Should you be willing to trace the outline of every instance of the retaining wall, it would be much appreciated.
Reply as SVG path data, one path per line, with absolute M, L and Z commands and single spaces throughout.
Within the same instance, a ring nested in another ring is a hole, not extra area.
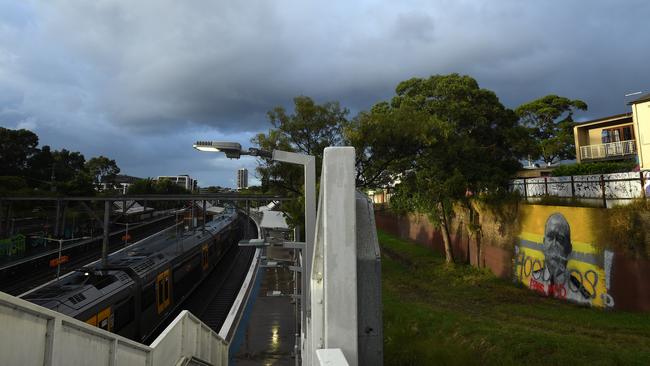
M 451 223 L 450 234 L 456 261 L 490 269 L 496 276 L 515 281 L 543 294 L 594 307 L 636 311 L 650 311 L 650 260 L 621 250 L 625 245 L 625 237 L 619 238 L 622 242 L 610 247 L 606 241 L 613 239 L 602 233 L 610 218 L 610 209 L 520 204 L 505 208 L 498 213 L 475 206 L 477 214 L 471 215 L 468 210 L 457 207 Z M 377 210 L 375 214 L 377 227 L 401 238 L 410 240 L 444 254 L 443 242 L 440 233 L 425 215 L 396 215 L 386 210 Z

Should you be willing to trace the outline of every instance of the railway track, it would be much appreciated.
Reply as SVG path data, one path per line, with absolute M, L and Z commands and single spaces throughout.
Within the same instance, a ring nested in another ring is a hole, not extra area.
M 50 257 L 37 258 L 32 262 L 25 263 L 15 268 L 6 269 L 0 273 L 0 291 L 16 296 L 28 291 L 56 278 L 56 267 L 52 268 L 48 266 Z M 70 255 L 70 261 L 61 266 L 61 276 L 94 261 L 99 259 L 101 255 L 101 237 L 81 247 L 74 249 L 74 255 Z M 175 217 L 171 216 L 164 219 L 129 229 L 129 234 L 132 238 L 133 243 L 173 225 Z M 125 246 L 119 234 L 109 237 L 109 253 L 118 250 Z
M 157 329 L 144 343 L 147 344 L 153 342 L 160 332 L 183 310 L 188 310 L 213 330 L 218 333 L 226 318 L 245 278 L 256 249 L 252 247 L 245 247 L 233 246 L 224 256 L 217 267 L 211 272 L 174 313 L 169 316 L 166 321 L 160 324 Z M 254 233 L 257 229 L 253 227 L 249 232 Z
M 218 291 L 214 291 L 211 297 L 207 298 L 204 302 L 203 309 L 196 316 L 217 333 L 220 330 L 240 289 L 255 251 L 251 246 L 245 248 L 237 248 L 238 250 L 230 265 L 229 271 L 221 278 L 221 282 L 218 287 Z

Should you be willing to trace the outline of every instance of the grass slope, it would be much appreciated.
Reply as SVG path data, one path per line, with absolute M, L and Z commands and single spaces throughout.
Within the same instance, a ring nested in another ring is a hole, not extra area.
M 382 272 L 384 313 L 384 349 L 386 365 L 623 365 L 650 365 L 650 314 L 603 311 L 579 306 L 563 301 L 543 297 L 527 289 L 496 277 L 488 271 L 465 265 L 446 265 L 443 258 L 427 249 L 380 232 L 379 239 L 382 249 Z

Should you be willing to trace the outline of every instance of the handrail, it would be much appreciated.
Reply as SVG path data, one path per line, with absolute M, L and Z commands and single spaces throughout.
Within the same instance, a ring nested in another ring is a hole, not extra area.
M 598 159 L 613 156 L 621 156 L 635 154 L 636 152 L 636 145 L 635 140 L 626 140 L 622 141 L 607 143 L 582 146 L 580 148 L 580 159 Z

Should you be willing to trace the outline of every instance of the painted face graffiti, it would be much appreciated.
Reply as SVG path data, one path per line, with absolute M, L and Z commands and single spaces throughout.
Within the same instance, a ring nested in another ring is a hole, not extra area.
M 571 229 L 568 221 L 564 215 L 556 212 L 549 215 L 546 220 L 542 237 L 539 227 L 527 225 L 519 243 L 515 248 L 514 263 L 515 279 L 535 291 L 545 295 L 600 307 L 612 307 L 614 302 L 608 293 L 608 281 L 611 264 L 603 268 L 604 260 L 599 259 L 599 253 L 588 243 L 572 241 Z M 576 246 L 580 251 L 575 251 Z
M 568 257 L 572 250 L 570 235 L 570 228 L 566 219 L 561 214 L 557 213 L 550 216 L 547 220 L 545 227 L 543 250 L 545 258 L 544 262 L 550 284 L 562 284 L 566 283 Z

